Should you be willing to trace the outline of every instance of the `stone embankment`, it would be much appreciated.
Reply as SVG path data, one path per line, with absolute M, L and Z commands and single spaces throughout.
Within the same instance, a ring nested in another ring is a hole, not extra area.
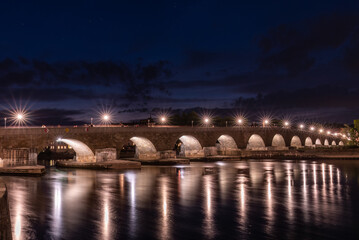
M 224 161 L 246 159 L 277 159 L 300 160 L 329 160 L 333 159 L 342 160 L 348 159 L 349 160 L 359 160 L 359 149 L 352 149 L 343 147 L 334 149 L 328 148 L 304 148 L 300 149 L 278 150 L 238 150 L 229 155 L 217 155 L 202 157 L 196 157 L 190 158 L 191 162 L 196 161 L 203 161 L 207 162 L 220 161 Z
M 70 168 L 94 169 L 139 169 L 141 168 L 141 164 L 140 162 L 121 160 L 115 160 L 100 162 L 92 162 L 86 163 L 82 162 L 70 161 L 63 160 L 65 161 L 57 161 L 56 164 L 57 167 Z
M 0 178 L 0 239 L 3 240 L 10 240 L 12 239 L 11 226 L 9 208 L 7 196 L 7 189 L 5 183 Z

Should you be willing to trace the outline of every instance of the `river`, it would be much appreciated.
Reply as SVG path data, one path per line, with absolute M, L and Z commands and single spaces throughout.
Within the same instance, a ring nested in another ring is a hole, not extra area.
M 45 177 L 28 177 L 10 176 L 2 177 L 8 187 L 10 211 L 14 239 L 156 239 L 256 239 L 260 238 L 275 239 L 359 239 L 359 161 L 292 161 L 251 160 L 231 162 L 197 163 L 180 166 L 145 166 L 140 170 L 112 171 L 79 170 L 48 168 Z

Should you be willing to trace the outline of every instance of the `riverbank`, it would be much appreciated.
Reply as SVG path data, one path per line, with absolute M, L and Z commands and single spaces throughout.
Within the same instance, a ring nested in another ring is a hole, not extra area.
M 272 159 L 283 159 L 304 160 L 308 159 L 315 160 L 333 159 L 344 160 L 346 159 L 351 160 L 359 160 L 359 149 L 333 148 L 305 148 L 301 149 L 282 150 L 258 151 L 240 151 L 240 159 L 261 159 L 265 158 Z
M 5 183 L 3 182 L 1 178 L 0 179 L 0 239 L 3 240 L 12 240 L 11 225 L 9 209 L 8 201 L 7 190 Z
M 244 150 L 236 151 L 234 155 L 217 155 L 202 157 L 195 157 L 189 158 L 191 162 L 207 162 L 239 160 L 252 159 L 273 159 L 282 160 L 286 159 L 295 160 L 334 160 L 359 160 L 359 149 L 341 148 L 334 149 L 328 148 L 303 148 L 301 149 L 277 150 Z
M 104 169 L 140 169 L 141 167 L 141 163 L 136 161 L 116 160 L 107 161 L 103 162 L 95 162 L 87 163 L 72 161 L 60 160 L 56 162 L 56 166 L 59 167 L 68 168 L 72 168 L 93 169 L 99 169 L 97 170 Z
M 40 176 L 45 174 L 46 172 L 45 166 L 37 165 L 33 166 L 25 166 L 7 167 L 1 167 L 0 170 L 0 175 L 15 175 L 34 176 Z
M 192 159 L 186 158 L 168 158 L 164 159 L 146 160 L 141 160 L 133 158 L 129 158 L 127 159 L 123 159 L 126 160 L 136 162 L 140 162 L 142 166 L 143 165 L 175 165 L 182 164 L 180 165 L 190 164 L 190 160 Z

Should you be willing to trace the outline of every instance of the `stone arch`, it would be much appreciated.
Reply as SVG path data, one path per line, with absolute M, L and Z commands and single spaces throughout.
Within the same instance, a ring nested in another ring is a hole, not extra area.
M 305 140 L 305 146 L 312 146 L 313 144 L 313 142 L 311 138 L 309 137 L 308 136 Z
M 344 146 L 344 142 L 342 141 L 340 141 L 338 145 L 340 146 Z
M 152 142 L 148 139 L 143 137 L 135 137 L 137 136 L 130 138 L 130 142 L 131 140 L 135 145 L 135 158 L 142 159 L 155 159 L 160 157 L 158 156 L 157 155 L 157 151 L 155 147 Z
M 315 142 L 315 145 L 322 145 L 321 141 L 318 137 Z
M 232 136 L 226 135 L 221 135 L 218 139 L 217 141 L 219 142 L 220 146 L 219 148 L 222 149 L 222 148 L 225 149 L 238 149 L 237 145 L 235 141 Z
M 261 150 L 265 149 L 265 144 L 261 136 L 257 135 L 258 134 L 253 134 L 249 139 L 246 148 L 250 150 Z
M 285 141 L 282 135 L 278 134 L 275 134 L 272 140 L 272 146 L 274 147 L 285 148 L 286 146 Z
M 332 145 L 334 146 L 337 145 L 334 139 L 331 144 Z
M 329 146 L 329 142 L 328 139 L 325 139 L 324 144 L 325 146 Z
M 301 147 L 302 145 L 300 138 L 297 136 L 293 136 L 291 140 L 290 146 L 295 147 Z
M 95 156 L 92 150 L 84 143 L 78 140 L 74 139 L 60 139 L 56 140 L 59 142 L 63 142 L 72 147 L 76 154 L 76 161 L 81 162 L 94 162 L 96 161 Z
M 204 156 L 204 152 L 200 143 L 197 138 L 194 137 L 190 135 L 182 135 L 177 141 L 175 145 L 176 154 L 180 156 L 187 157 L 202 157 Z

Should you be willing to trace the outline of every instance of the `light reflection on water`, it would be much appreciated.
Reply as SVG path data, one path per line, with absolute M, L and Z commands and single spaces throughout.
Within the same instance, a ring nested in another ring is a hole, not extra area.
M 139 239 L 210 239 L 225 238 L 229 239 L 248 238 L 291 238 L 296 237 L 319 238 L 356 238 L 359 215 L 358 211 L 359 205 L 359 163 L 351 161 L 317 163 L 309 161 L 245 161 L 241 162 L 211 163 L 193 163 L 189 166 L 159 167 L 145 167 L 137 171 L 122 171 L 60 170 L 52 168 L 43 178 L 19 177 L 3 177 L 8 186 L 11 218 L 14 239 Z

